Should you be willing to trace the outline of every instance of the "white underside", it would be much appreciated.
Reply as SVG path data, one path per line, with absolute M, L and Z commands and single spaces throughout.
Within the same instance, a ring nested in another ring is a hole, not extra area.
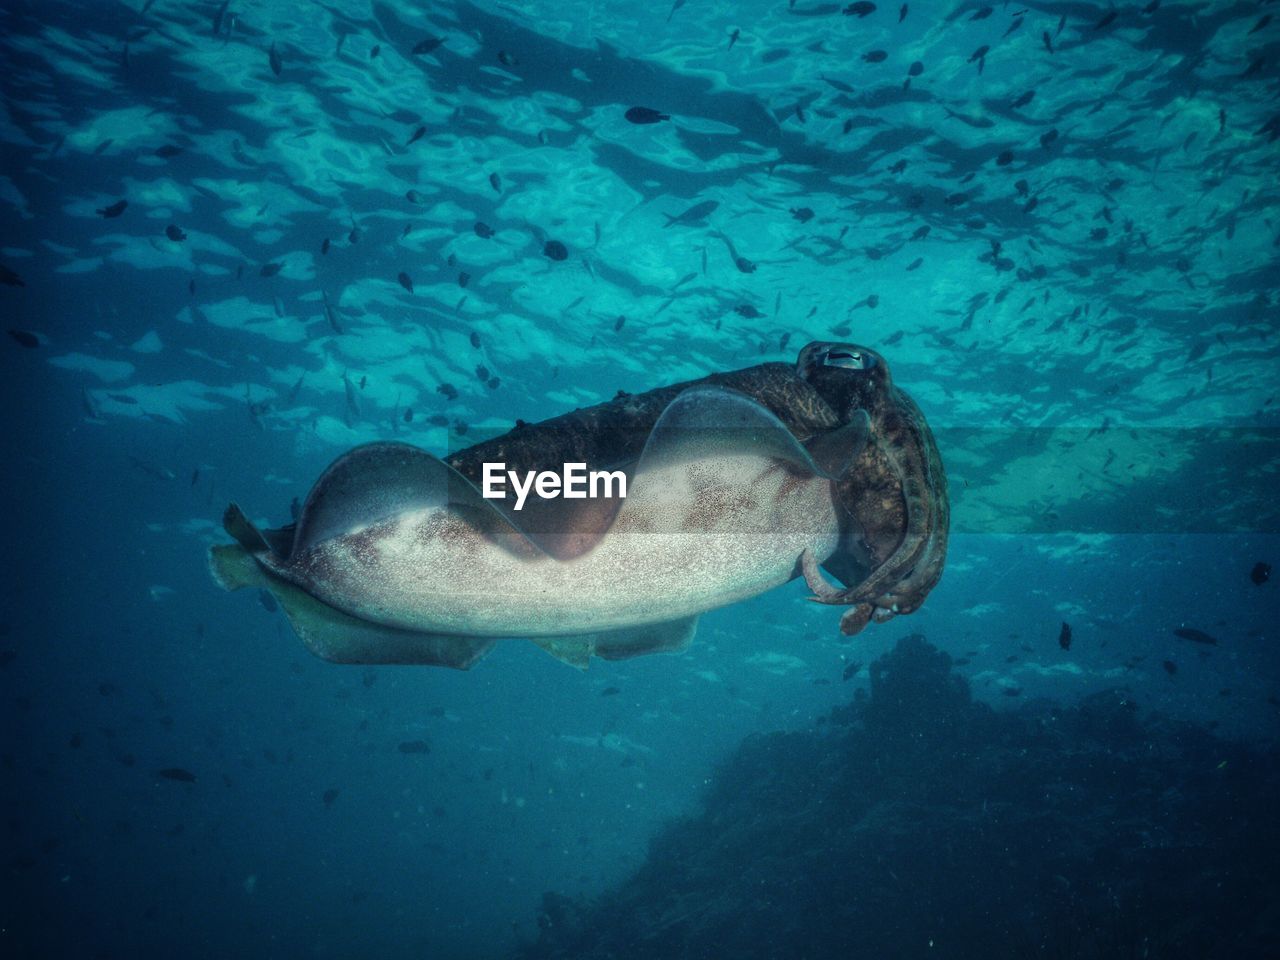
M 522 556 L 480 535 L 454 513 L 437 509 L 407 513 L 371 527 L 363 538 L 338 537 L 321 545 L 333 574 L 326 583 L 308 584 L 315 596 L 346 612 L 387 625 L 426 632 L 473 636 L 552 636 L 622 628 L 690 616 L 759 594 L 791 580 L 801 553 L 810 548 L 820 560 L 829 556 L 837 546 L 837 523 L 829 480 L 790 475 L 773 461 L 755 456 L 737 456 L 661 468 L 636 477 L 612 527 L 591 552 L 570 560 Z

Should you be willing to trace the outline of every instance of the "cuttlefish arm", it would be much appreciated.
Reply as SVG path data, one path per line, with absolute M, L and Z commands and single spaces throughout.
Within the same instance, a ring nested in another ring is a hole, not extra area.
M 852 606 L 841 620 L 841 632 L 850 635 L 858 632 L 871 621 L 884 622 L 899 614 L 915 611 L 939 579 L 946 551 L 949 510 L 941 461 L 935 443 L 916 405 L 904 394 L 894 388 L 888 413 L 881 413 L 873 425 L 880 449 L 901 491 L 906 520 L 903 535 L 893 552 L 860 582 L 844 589 L 827 581 L 813 556 L 801 557 L 801 569 L 817 603 Z

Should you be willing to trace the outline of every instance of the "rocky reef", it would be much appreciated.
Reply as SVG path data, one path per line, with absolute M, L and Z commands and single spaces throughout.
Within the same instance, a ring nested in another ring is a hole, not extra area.
M 653 841 L 642 867 L 619 887 L 588 903 L 549 893 L 543 898 L 538 938 L 517 953 L 522 960 L 561 958 L 981 958 L 1280 957 L 1280 833 L 1275 822 L 1280 770 L 1278 751 L 1221 740 L 1203 728 L 1144 713 L 1120 691 L 1098 694 L 1068 708 L 1039 700 L 1005 713 L 975 701 L 947 655 L 913 635 L 870 666 L 870 686 L 807 732 L 766 734 L 746 741 L 715 775 L 699 814 L 672 825 Z

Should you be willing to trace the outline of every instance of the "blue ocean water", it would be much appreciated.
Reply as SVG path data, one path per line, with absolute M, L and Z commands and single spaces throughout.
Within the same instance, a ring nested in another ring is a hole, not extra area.
M 1277 470 L 1280 28 L 1274 3 L 723 3 L 89 2 L 4 2 L 0 194 L 6 543 L 0 675 L 5 843 L 0 945 L 16 956 L 880 956 L 1266 956 L 1278 943 L 1275 819 L 1262 814 L 1277 782 Z M 919 611 L 844 638 L 836 608 L 810 603 L 802 581 L 706 615 L 689 650 L 571 669 L 525 641 L 506 640 L 471 670 L 330 664 L 312 657 L 258 593 L 222 593 L 205 565 L 227 501 L 276 525 L 332 459 L 358 443 L 396 439 L 439 453 L 609 398 L 769 361 L 790 361 L 811 340 L 847 340 L 879 351 L 935 429 L 951 485 L 953 534 L 944 578 Z M 956 900 L 925 898 L 913 870 Z M 747 883 L 764 862 L 775 887 Z M 903 756 L 901 780 L 876 779 Z

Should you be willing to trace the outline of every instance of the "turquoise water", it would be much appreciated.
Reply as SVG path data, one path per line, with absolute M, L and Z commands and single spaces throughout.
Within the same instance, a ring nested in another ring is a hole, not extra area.
M 1100 690 L 1267 750 L 1277 734 L 1276 584 L 1250 574 L 1277 559 L 1278 37 L 1273 4 L 880 4 L 862 16 L 834 4 L 410 3 L 39 3 L 4 3 L 2 226 L 7 553 L 2 630 L 7 883 L 3 934 L 25 955 L 501 956 L 539 935 L 544 890 L 594 900 L 638 871 L 664 825 L 702 809 L 721 763 L 750 734 L 808 730 L 870 683 L 869 664 L 914 632 L 953 656 L 977 700 L 1008 712 L 1040 697 L 1068 706 Z M 331 459 L 360 442 L 394 438 L 443 454 L 527 421 L 718 371 L 792 359 L 806 342 L 848 339 L 881 352 L 936 431 L 950 480 L 954 534 L 944 579 L 919 612 L 845 639 L 835 609 L 808 603 L 802 582 L 706 616 L 689 651 L 571 670 L 522 641 L 505 641 L 472 671 L 334 666 L 313 658 L 255 594 L 218 592 L 204 566 L 227 501 L 275 525 Z M 1208 632 L 1213 646 L 1173 635 L 1177 627 Z M 634 106 L 670 119 L 631 123 Z

